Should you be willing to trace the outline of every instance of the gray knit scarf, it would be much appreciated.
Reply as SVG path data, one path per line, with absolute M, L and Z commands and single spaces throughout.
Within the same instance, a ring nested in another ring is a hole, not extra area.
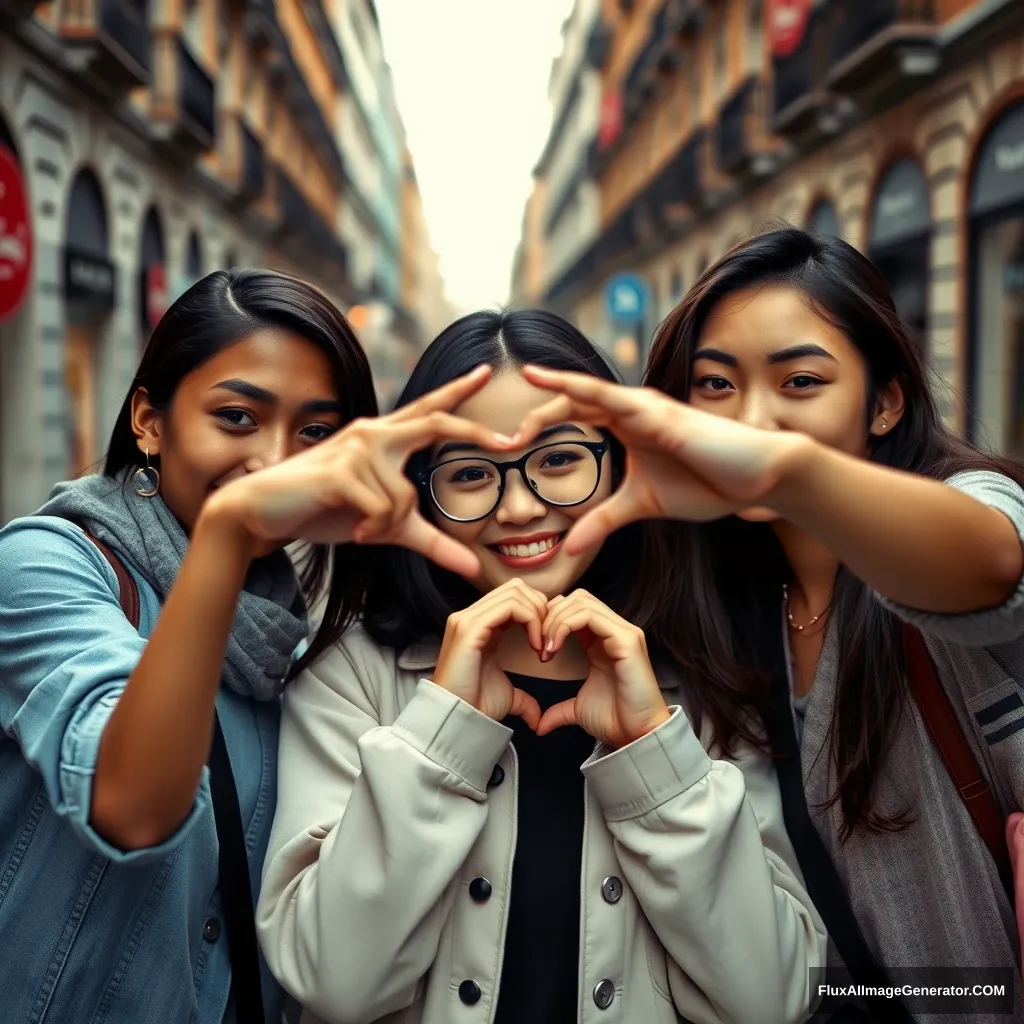
M 95 475 L 56 485 L 45 505 L 35 514 L 60 517 L 76 521 L 139 570 L 164 601 L 175 580 L 189 542 L 183 528 L 159 495 L 151 498 L 140 497 L 131 486 L 129 471 L 114 478 Z M 292 563 L 283 550 L 253 562 L 238 603 L 224 662 L 223 682 L 235 692 L 263 702 L 279 696 L 296 649 L 308 633 L 305 604 Z

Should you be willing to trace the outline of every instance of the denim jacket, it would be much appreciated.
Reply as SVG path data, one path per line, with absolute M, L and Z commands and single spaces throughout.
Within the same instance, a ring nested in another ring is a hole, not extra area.
M 206 768 L 190 813 L 175 834 L 159 846 L 127 852 L 115 848 L 89 826 L 91 788 L 102 731 L 160 613 L 159 596 L 130 564 L 139 590 L 142 619 L 137 633 L 121 613 L 116 577 L 100 553 L 76 526 L 51 516 L 17 519 L 0 532 L 0 909 L 2 1020 L 7 1024 L 216 1024 L 234 1019 L 229 1003 L 230 963 L 218 896 L 218 844 Z M 248 850 L 253 893 L 257 894 L 275 803 L 280 702 L 259 703 L 222 689 L 217 705 L 235 777 Z M 285 997 L 263 968 L 267 1021 L 280 1021 Z

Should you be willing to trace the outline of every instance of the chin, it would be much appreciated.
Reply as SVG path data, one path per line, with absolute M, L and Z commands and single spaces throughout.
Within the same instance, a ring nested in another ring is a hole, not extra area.
M 762 507 L 751 507 L 736 513 L 737 517 L 745 521 L 752 522 L 768 523 L 780 520 L 782 516 L 770 509 Z

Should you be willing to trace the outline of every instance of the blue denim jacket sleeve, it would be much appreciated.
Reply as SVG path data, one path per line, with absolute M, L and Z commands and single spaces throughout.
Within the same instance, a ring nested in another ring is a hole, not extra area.
M 18 743 L 27 762 L 41 775 L 51 808 L 70 823 L 82 843 L 119 864 L 159 861 L 180 844 L 210 803 L 206 769 L 189 815 L 174 834 L 158 846 L 125 852 L 111 845 L 89 824 L 92 784 L 102 732 L 146 644 L 120 611 L 116 576 L 96 548 L 76 526 L 55 518 L 38 517 L 16 521 L 0 533 L 0 727 Z

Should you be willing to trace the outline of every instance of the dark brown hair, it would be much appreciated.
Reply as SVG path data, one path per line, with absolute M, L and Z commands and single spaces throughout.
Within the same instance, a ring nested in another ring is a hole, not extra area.
M 103 470 L 110 477 L 138 464 L 139 452 L 132 426 L 132 397 L 139 388 L 145 388 L 155 409 L 168 409 L 183 378 L 222 350 L 253 333 L 271 326 L 286 329 L 318 346 L 329 359 L 341 406 L 342 426 L 356 418 L 376 415 L 378 410 L 370 366 L 362 348 L 347 320 L 332 302 L 311 284 L 265 268 L 213 272 L 194 284 L 172 304 L 153 331 L 113 428 Z M 334 548 L 324 545 L 309 545 L 300 561 L 300 581 L 308 604 L 326 597 L 320 629 L 296 667 L 295 672 L 316 660 L 362 609 L 372 565 L 377 556 L 373 549 L 347 544 Z
M 841 239 L 781 227 L 740 243 L 705 272 L 659 328 L 650 355 L 644 383 L 686 402 L 691 389 L 694 352 L 708 314 L 726 295 L 757 285 L 781 285 L 800 291 L 819 315 L 844 333 L 867 363 L 870 391 L 865 404 L 865 433 L 876 408 L 876 393 L 897 378 L 903 390 L 906 409 L 895 428 L 871 442 L 870 460 L 940 480 L 966 469 L 995 470 L 1024 484 L 1024 470 L 1012 460 L 984 454 L 953 435 L 940 419 L 917 344 L 899 317 L 885 281 L 870 261 Z M 639 620 L 655 646 L 683 667 L 689 677 L 696 714 L 709 716 L 717 740 L 727 752 L 738 737 L 770 749 L 773 744 L 751 713 L 755 712 L 771 733 L 767 699 L 769 674 L 779 670 L 782 628 L 781 590 L 792 571 L 770 526 L 731 518 L 710 524 L 654 523 L 647 525 L 642 566 L 643 596 Z M 874 805 L 875 783 L 890 748 L 907 695 L 904 657 L 898 620 L 848 570 L 839 570 L 831 605 L 839 636 L 839 677 L 830 735 L 837 783 L 828 803 L 841 806 L 844 842 L 859 824 L 878 830 L 896 830 L 909 821 L 909 810 L 894 817 L 883 816 Z

